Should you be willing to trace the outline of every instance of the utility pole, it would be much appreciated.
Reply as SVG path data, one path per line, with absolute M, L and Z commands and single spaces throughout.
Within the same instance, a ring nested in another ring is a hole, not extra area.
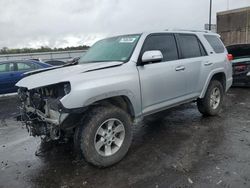
M 211 32 L 211 27 L 212 13 L 212 0 L 210 0 L 210 4 L 209 17 L 209 29 Z
M 229 0 L 227 0 L 227 9 L 228 11 L 230 7 L 229 4 L 230 4 Z

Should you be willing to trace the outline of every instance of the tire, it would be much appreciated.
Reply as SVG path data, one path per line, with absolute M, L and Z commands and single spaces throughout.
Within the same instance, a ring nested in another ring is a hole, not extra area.
M 95 107 L 91 110 L 89 112 L 75 132 L 75 147 L 79 147 L 80 155 L 84 157 L 86 161 L 96 166 L 101 167 L 107 167 L 119 162 L 127 153 L 132 141 L 132 123 L 131 118 L 126 112 L 119 108 L 112 105 L 108 106 L 103 106 Z
M 222 84 L 217 80 L 212 80 L 209 85 L 205 95 L 204 98 L 200 99 L 197 100 L 197 105 L 199 112 L 206 116 L 213 116 L 218 115 L 221 109 L 224 97 L 224 90 Z M 217 92 L 218 96 L 219 97 L 215 97 L 215 92 Z

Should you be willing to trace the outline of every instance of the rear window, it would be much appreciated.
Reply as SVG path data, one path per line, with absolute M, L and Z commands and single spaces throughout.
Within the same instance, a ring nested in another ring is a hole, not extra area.
M 32 66 L 25 63 L 20 63 L 22 62 L 19 63 L 18 61 L 17 66 L 18 71 L 28 70 L 32 70 L 33 69 Z
M 223 44 L 220 39 L 216 36 L 212 35 L 204 35 L 204 36 L 211 46 L 216 53 L 223 53 L 225 52 L 225 48 Z
M 203 47 L 198 39 L 195 35 L 185 34 L 179 34 L 180 46 L 182 54 L 182 58 L 192 58 L 196 57 L 205 56 L 206 54 L 206 53 Z

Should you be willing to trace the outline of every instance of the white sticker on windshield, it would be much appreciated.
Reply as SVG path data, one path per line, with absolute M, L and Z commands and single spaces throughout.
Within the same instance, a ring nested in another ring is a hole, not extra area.
M 136 39 L 137 38 L 129 37 L 123 37 L 125 38 L 121 38 L 119 42 L 122 43 L 133 43 Z

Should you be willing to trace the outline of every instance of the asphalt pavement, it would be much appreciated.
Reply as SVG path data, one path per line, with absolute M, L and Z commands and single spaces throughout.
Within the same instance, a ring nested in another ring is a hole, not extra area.
M 29 136 L 26 130 L 14 117 L 18 115 L 17 101 L 16 96 L 0 97 L 0 188 L 25 187 L 58 187 L 62 188 L 75 187 L 149 187 L 153 188 L 166 187 L 235 187 L 239 188 L 243 187 L 250 188 L 250 88 L 231 88 L 226 97 L 224 106 L 219 116 L 213 117 L 203 117 L 197 110 L 195 103 L 188 104 L 156 114 L 146 118 L 142 123 L 134 128 L 134 137 L 132 145 L 126 157 L 119 163 L 109 168 L 99 169 L 88 164 L 82 159 L 78 159 L 74 153 L 72 143 L 52 143 L 40 145 L 40 139 Z M 38 156 L 34 155 L 38 148 L 42 148 L 43 152 Z

